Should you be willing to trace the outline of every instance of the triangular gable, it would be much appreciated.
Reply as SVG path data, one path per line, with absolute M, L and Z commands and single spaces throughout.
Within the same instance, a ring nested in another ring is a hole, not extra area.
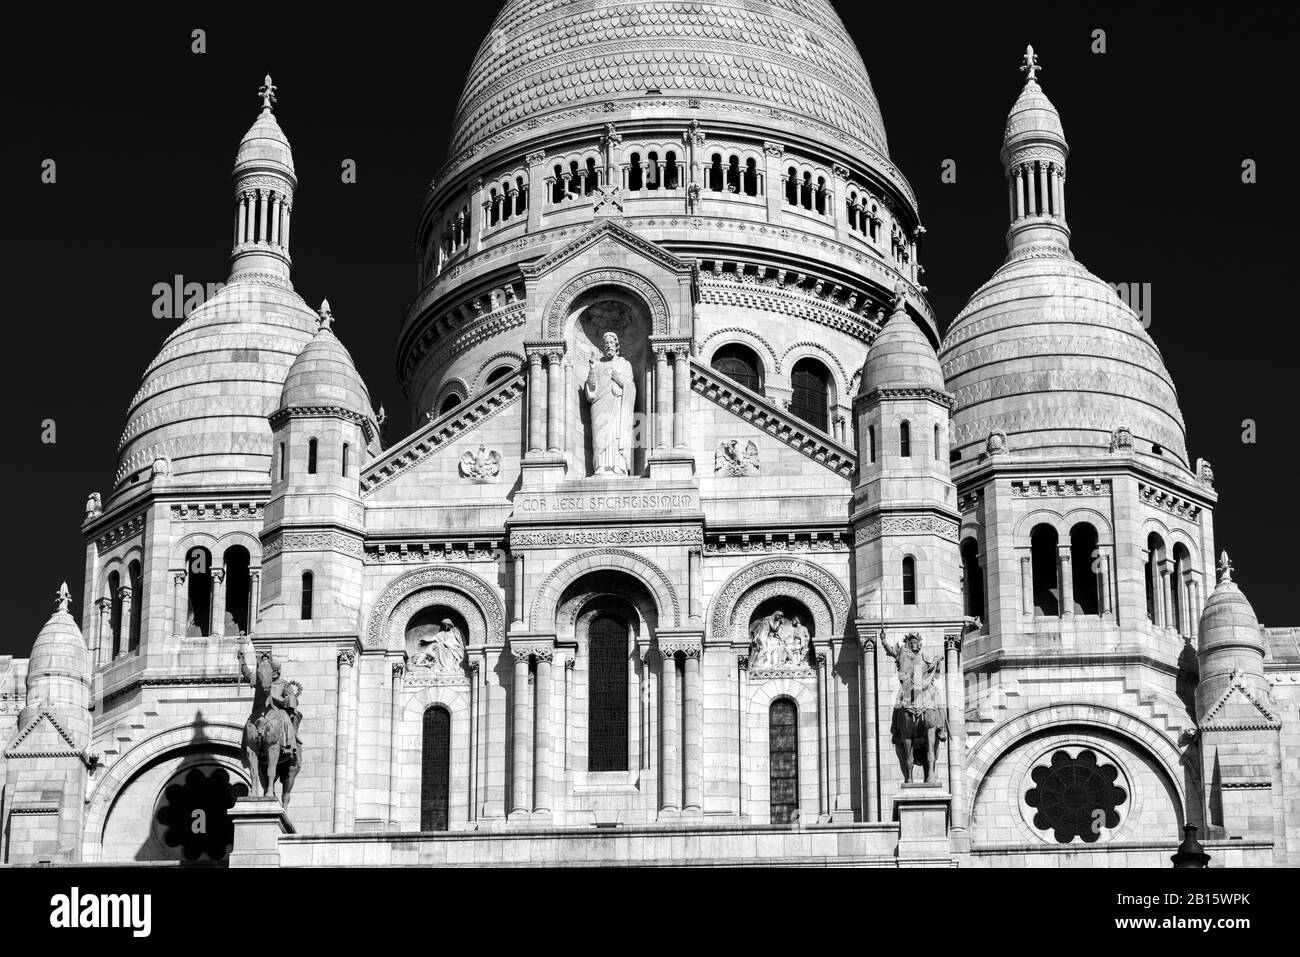
M 83 750 L 46 706 L 42 705 L 35 716 L 22 728 L 4 751 L 5 758 L 22 756 L 26 754 L 46 754 L 55 749 L 82 756 Z
M 645 239 L 615 220 L 606 220 L 593 227 L 558 250 L 538 261 L 522 265 L 520 269 L 526 280 L 534 281 L 579 256 L 603 241 L 619 244 L 639 256 L 677 274 L 691 274 L 694 270 L 693 264 L 679 258 L 658 245 Z
M 1280 727 L 1280 721 L 1244 681 L 1244 673 L 1236 670 L 1228 687 L 1206 713 L 1205 717 L 1198 724 L 1199 730 L 1240 729 L 1245 725 L 1255 725 L 1262 724 L 1268 727 Z M 1234 708 L 1229 705 L 1246 705 L 1246 708 Z M 1244 709 L 1245 714 L 1233 714 Z M 1259 721 L 1256 716 L 1263 717 L 1263 722 Z

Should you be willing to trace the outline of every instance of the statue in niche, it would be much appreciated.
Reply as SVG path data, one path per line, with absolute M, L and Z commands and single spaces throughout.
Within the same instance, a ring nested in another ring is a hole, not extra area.
M 880 647 L 894 659 L 898 670 L 899 688 L 895 697 L 891 725 L 891 740 L 895 747 L 905 782 L 911 783 L 917 753 L 920 753 L 924 768 L 924 783 L 933 784 L 938 743 L 947 738 L 947 719 L 942 694 L 942 655 L 927 658 L 922 651 L 922 639 L 917 633 L 910 633 L 900 642 L 891 647 L 882 629 L 880 637 Z
M 631 473 L 635 393 L 635 381 L 631 364 L 621 356 L 617 333 L 610 331 L 603 335 L 604 353 L 600 359 L 590 363 L 584 393 L 590 406 L 592 443 L 592 475 L 627 475 Z
M 715 474 L 733 476 L 746 476 L 755 474 L 760 470 L 759 451 L 755 442 L 751 440 L 747 442 L 742 453 L 738 448 L 739 440 L 733 439 L 720 442 L 715 452 Z
M 782 611 L 776 610 L 772 614 L 760 619 L 751 626 L 750 670 L 800 669 L 807 665 L 809 649 L 810 635 L 797 616 L 787 618 Z
M 410 659 L 410 666 L 414 668 L 428 667 L 438 674 L 453 674 L 459 671 L 465 654 L 463 639 L 451 619 L 443 618 L 437 631 L 431 633 L 424 629 L 417 630 L 417 649 Z

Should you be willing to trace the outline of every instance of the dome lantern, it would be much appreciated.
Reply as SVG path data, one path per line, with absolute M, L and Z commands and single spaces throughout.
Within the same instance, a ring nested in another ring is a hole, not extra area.
M 289 246 L 290 220 L 297 183 L 291 148 L 273 113 L 276 87 L 268 73 L 258 94 L 262 101 L 261 112 L 240 143 L 233 171 L 235 210 L 235 221 L 231 268 L 232 280 L 241 273 L 250 273 L 289 285 L 290 267 Z
M 1027 46 L 1020 70 L 1026 74 L 1025 84 L 1008 116 L 1001 153 L 1008 189 L 1010 223 L 1007 238 L 1010 259 L 1023 247 L 1048 243 L 1061 247 L 1059 254 L 1068 258 L 1070 233 L 1065 218 L 1065 167 L 1068 151 L 1060 116 L 1037 82 L 1036 75 L 1042 68 L 1032 46 Z

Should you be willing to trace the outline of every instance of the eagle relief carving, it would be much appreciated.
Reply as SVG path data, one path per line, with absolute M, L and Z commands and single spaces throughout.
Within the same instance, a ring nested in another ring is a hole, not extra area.
M 720 443 L 715 453 L 715 475 L 740 476 L 748 476 L 757 474 L 760 468 L 758 447 L 753 440 L 748 440 L 742 452 L 739 448 L 739 440 L 731 439 Z
M 459 470 L 461 477 L 479 482 L 489 482 L 500 473 L 501 453 L 494 450 L 489 450 L 481 443 L 475 452 L 466 451 L 460 458 Z

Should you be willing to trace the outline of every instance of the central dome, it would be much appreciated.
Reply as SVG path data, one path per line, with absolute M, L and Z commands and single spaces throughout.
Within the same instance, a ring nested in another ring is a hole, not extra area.
M 688 97 L 707 109 L 732 109 L 841 135 L 887 157 L 887 143 L 879 107 L 859 52 L 828 0 L 744 0 L 740 2 L 593 2 L 589 0 L 510 0 L 499 14 L 474 61 L 456 113 L 450 155 L 452 163 L 490 145 L 503 132 L 544 117 L 550 126 L 571 116 L 653 104 L 659 98 Z

